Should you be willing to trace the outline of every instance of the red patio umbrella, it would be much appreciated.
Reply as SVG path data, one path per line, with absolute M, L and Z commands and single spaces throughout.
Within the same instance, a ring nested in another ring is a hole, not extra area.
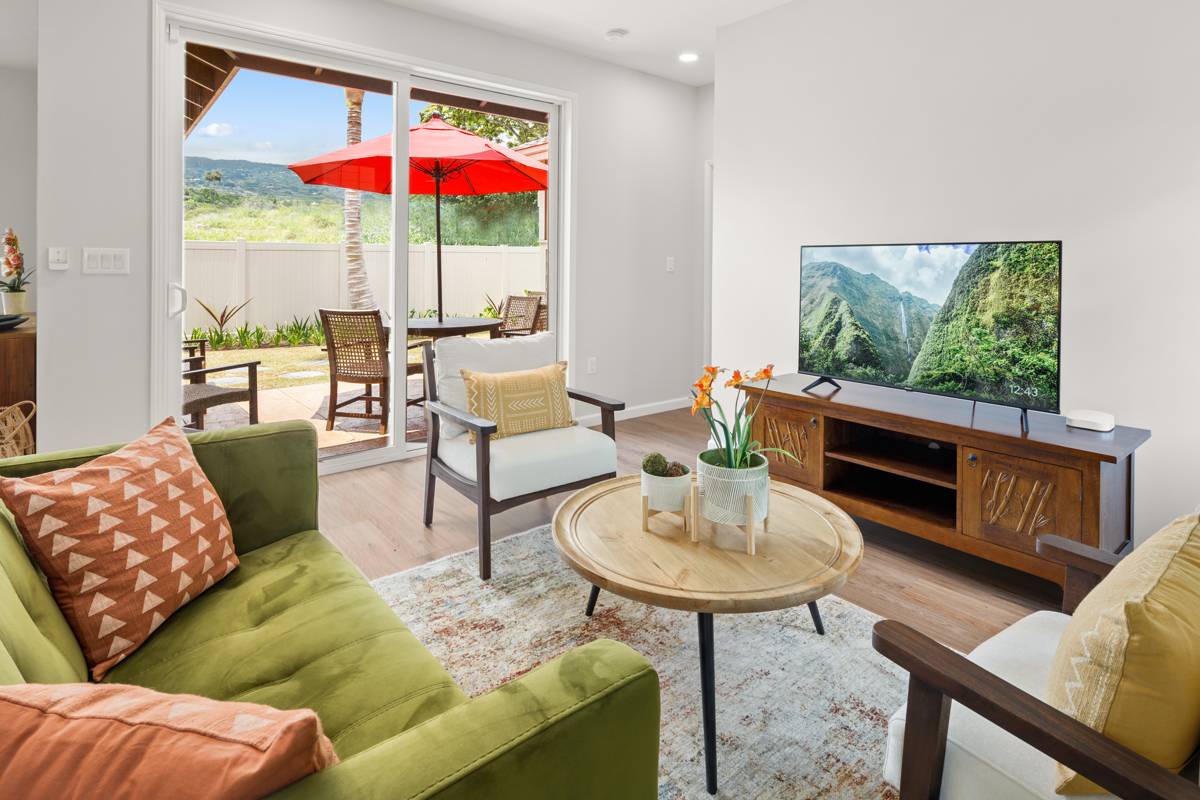
M 439 322 L 443 319 L 440 202 L 442 194 L 475 195 L 546 190 L 548 170 L 544 164 L 476 135 L 450 125 L 435 113 L 429 120 L 409 130 L 409 194 L 433 194 L 435 198 L 435 224 L 437 244 L 437 289 Z M 327 185 L 386 194 L 392 193 L 391 133 L 288 166 L 304 183 Z

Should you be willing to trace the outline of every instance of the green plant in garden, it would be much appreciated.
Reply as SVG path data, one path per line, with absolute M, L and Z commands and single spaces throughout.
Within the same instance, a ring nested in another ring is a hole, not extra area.
M 265 346 L 269 343 L 269 331 L 261 324 L 256 326 L 252 332 L 252 336 L 253 346 L 256 348 L 261 348 Z
M 501 317 L 501 304 L 494 300 L 489 294 L 484 293 L 485 305 L 480 316 L 487 318 L 497 319 Z
M 217 327 L 223 332 L 235 316 L 251 302 L 251 298 L 235 306 L 231 306 L 227 305 L 218 311 L 211 306 L 198 299 L 196 301 L 207 314 L 217 323 Z
M 409 311 L 409 318 L 413 319 L 432 318 L 437 316 L 437 312 L 436 308 L 432 308 L 421 310 L 410 308 Z
M 248 323 L 244 323 L 237 327 L 234 332 L 238 346 L 242 349 L 249 349 L 254 346 L 253 332 Z

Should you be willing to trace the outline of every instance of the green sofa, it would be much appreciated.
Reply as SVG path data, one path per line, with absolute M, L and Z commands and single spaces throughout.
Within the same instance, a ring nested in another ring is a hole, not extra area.
M 656 672 L 641 656 L 622 644 L 601 640 L 578 648 L 485 695 L 469 699 L 338 549 L 318 532 L 316 442 L 312 426 L 302 421 L 196 434 L 190 438 L 198 460 L 226 506 L 241 564 L 230 576 L 173 615 L 149 641 L 107 675 L 106 682 L 136 684 L 163 691 L 316 710 L 341 762 L 289 787 L 276 796 L 290 798 L 649 798 L 657 796 L 659 689 Z M 0 684 L 86 681 L 83 655 L 36 567 L 27 556 L 8 510 L 0 507 Z M 108 447 L 0 460 L 0 475 L 21 476 L 72 466 L 116 448 Z

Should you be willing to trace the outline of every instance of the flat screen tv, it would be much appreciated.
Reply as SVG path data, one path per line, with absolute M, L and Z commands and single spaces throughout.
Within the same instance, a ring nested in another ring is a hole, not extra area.
M 1060 241 L 1015 241 L 1009 242 L 872 245 L 803 246 L 801 256 L 800 372 L 833 379 L 845 379 L 1055 413 L 1059 412 L 1061 249 Z

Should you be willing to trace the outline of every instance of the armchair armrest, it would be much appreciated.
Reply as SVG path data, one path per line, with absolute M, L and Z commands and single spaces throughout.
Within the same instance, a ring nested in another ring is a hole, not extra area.
M 1115 742 L 902 623 L 887 619 L 873 626 L 873 648 L 910 673 L 900 792 L 903 799 L 939 797 L 951 700 L 956 701 L 1122 798 L 1200 799 L 1200 787 Z
M 593 405 L 598 406 L 601 410 L 602 430 L 604 434 L 615 440 L 615 412 L 625 408 L 625 402 L 615 400 L 591 393 L 568 388 L 568 396 L 573 399 Z
M 472 699 L 282 790 L 276 797 L 283 800 L 429 798 L 444 800 L 521 797 L 533 800 L 570 797 L 582 800 L 617 798 L 650 800 L 658 795 L 659 690 L 657 674 L 640 655 L 620 643 L 602 640 L 584 645 L 487 694 Z
M 447 405 L 439 401 L 429 400 L 424 403 L 427 410 L 438 417 L 444 417 L 474 432 L 479 436 L 489 436 L 497 430 L 497 423 L 471 414 L 465 411 Z
M 248 362 L 198 369 L 189 369 L 182 372 L 182 376 L 186 378 L 191 377 L 205 376 L 209 374 L 225 371 L 230 371 L 238 369 L 248 368 L 251 373 L 256 373 L 258 367 L 262 362 L 257 361 Z
M 1089 591 L 1121 560 L 1122 556 L 1111 553 L 1055 535 L 1041 535 L 1036 538 L 1036 549 L 1039 554 L 1066 567 L 1062 608 L 1065 613 L 1072 613 Z
M 567 391 L 569 397 L 576 400 L 600 407 L 601 409 L 615 411 L 624 410 L 626 406 L 625 402 L 608 398 L 600 395 L 575 389 L 568 388 Z

